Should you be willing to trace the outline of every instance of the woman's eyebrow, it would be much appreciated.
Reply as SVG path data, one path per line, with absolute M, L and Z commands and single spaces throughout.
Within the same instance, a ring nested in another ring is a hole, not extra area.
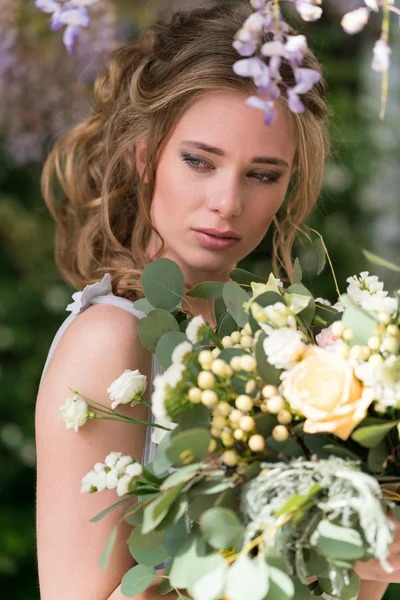
M 214 154 L 218 156 L 225 156 L 225 151 L 221 149 L 207 144 L 203 142 L 190 140 L 186 140 L 181 143 L 192 146 L 210 153 Z M 273 164 L 273 165 L 289 167 L 288 163 L 282 159 L 277 157 L 256 157 L 258 156 L 252 158 L 250 162 L 254 163 L 265 164 Z

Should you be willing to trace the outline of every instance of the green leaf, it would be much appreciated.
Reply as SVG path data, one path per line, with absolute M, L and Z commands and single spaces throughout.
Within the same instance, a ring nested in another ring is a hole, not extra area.
M 227 489 L 234 488 L 235 484 L 233 480 L 225 477 L 226 478 L 210 479 L 204 479 L 195 485 L 191 490 L 191 494 L 200 494 L 204 495 L 217 494 Z
M 222 317 L 217 330 L 217 334 L 220 339 L 226 336 L 231 334 L 232 332 L 237 330 L 238 326 L 235 320 L 229 312 L 225 312 L 227 313 Z
M 184 543 L 187 542 L 189 534 L 187 530 L 186 523 L 184 518 L 183 518 L 171 527 L 167 528 L 166 535 L 163 545 L 167 553 L 171 556 L 176 556 L 179 552 Z
M 171 506 L 182 490 L 185 484 L 181 484 L 160 495 L 145 508 L 142 529 L 143 535 L 148 533 L 157 527 L 169 512 Z
M 344 587 L 340 594 L 340 600 L 351 600 L 357 597 L 360 589 L 360 581 L 358 576 L 354 570 L 350 570 L 349 575 L 350 581 L 349 585 Z M 333 587 L 329 579 L 325 578 L 319 577 L 318 582 L 320 587 L 324 593 L 331 595 L 333 592 Z
M 264 351 L 263 343 L 267 336 L 263 331 L 259 336 L 255 346 L 255 355 L 257 362 L 257 372 L 258 374 L 266 384 L 275 385 L 280 385 L 280 377 L 281 371 L 279 370 L 268 362 L 267 357 Z
M 170 508 L 170 509 L 165 517 L 158 526 L 156 530 L 162 530 L 167 529 L 179 522 L 182 516 L 186 514 L 189 505 L 188 501 L 187 494 L 182 493 L 173 503 Z
M 148 317 L 141 319 L 138 325 L 138 331 L 142 344 L 151 352 L 156 352 L 157 345 L 160 338 L 166 333 L 174 331 L 179 333 L 179 326 L 174 316 L 165 310 L 155 310 L 150 313 Z
M 161 490 L 164 490 L 186 482 L 193 478 L 195 474 L 199 472 L 202 467 L 202 463 L 195 463 L 182 467 L 173 473 L 164 481 L 160 487 Z
M 185 410 L 176 417 L 175 420 L 178 423 L 180 430 L 185 431 L 189 429 L 198 428 L 204 428 L 209 429 L 210 423 L 210 413 L 209 409 L 202 404 L 198 404 L 196 405 L 192 405 Z M 175 430 L 174 437 L 176 437 L 177 433 Z
M 190 590 L 194 600 L 218 600 L 222 597 L 228 568 L 226 564 L 222 564 L 210 572 L 205 574 L 193 583 Z
M 313 321 L 315 314 L 316 310 L 316 306 L 315 301 L 311 293 L 304 285 L 300 284 L 293 284 L 286 290 L 286 294 L 295 294 L 304 295 L 310 297 L 310 300 L 306 308 L 302 311 L 299 314 L 306 327 L 310 327 Z
M 152 531 L 144 535 L 138 527 L 134 528 L 129 537 L 127 542 L 129 546 L 135 549 L 140 550 L 146 551 L 153 550 L 157 548 L 161 545 L 164 540 L 165 536 L 165 531 Z
M 165 371 L 168 367 L 172 364 L 172 359 L 171 359 L 173 351 L 179 344 L 186 340 L 185 334 L 180 331 L 171 331 L 164 334 L 159 340 L 157 344 L 156 351 L 156 355 L 157 359 Z
M 229 278 L 240 285 L 245 285 L 250 287 L 251 282 L 267 283 L 267 280 L 255 274 L 239 268 L 234 268 L 229 274 Z
M 271 435 L 274 428 L 278 423 L 276 415 L 270 414 L 260 414 L 255 416 L 255 420 L 257 433 L 261 434 L 265 438 L 267 438 Z
M 288 600 L 295 597 L 295 588 L 293 580 L 284 572 L 277 568 L 270 566 L 269 569 L 270 581 L 269 592 L 265 599 L 266 600 Z
M 274 516 L 278 517 L 286 513 L 292 512 L 292 511 L 301 507 L 306 504 L 320 491 L 321 487 L 320 485 L 316 483 L 311 488 L 307 494 L 295 494 L 276 512 Z
M 213 495 L 198 495 L 194 497 L 189 506 L 189 518 L 198 523 L 203 513 L 215 506 L 215 503 L 218 498 L 218 493 Z
M 211 546 L 217 550 L 224 549 L 228 549 L 239 544 L 244 534 L 245 528 L 240 522 L 233 511 L 222 507 L 214 507 L 203 513 L 200 519 L 200 528 L 204 537 Z
M 324 246 L 322 240 L 318 237 L 313 240 L 313 244 L 316 254 L 317 254 L 318 264 L 317 274 L 319 275 L 324 269 L 326 264 L 326 254 Z
M 354 338 L 351 340 L 350 345 L 367 345 L 369 339 L 374 333 L 376 325 L 376 322 L 371 315 L 356 304 L 352 300 L 347 294 L 342 294 L 339 299 L 347 307 L 343 314 L 342 321 L 346 328 L 352 329 L 354 333 Z
M 310 595 L 310 591 L 308 585 L 304 584 L 302 584 L 300 580 L 294 576 L 293 581 L 295 589 L 294 592 L 294 596 L 295 600 L 310 600 L 311 596 Z
M 167 594 L 173 590 L 169 580 L 169 575 L 171 568 L 172 564 L 170 560 L 163 574 L 164 577 L 161 582 L 158 588 L 160 595 L 164 595 Z
M 145 298 L 141 298 L 133 303 L 134 309 L 138 310 L 147 314 L 148 313 L 155 309 L 155 307 L 151 305 L 147 299 Z
M 211 556 L 211 563 L 213 563 L 216 555 L 220 560 L 215 564 L 215 568 L 225 561 L 220 555 L 214 553 L 210 553 L 205 540 L 198 535 L 192 533 L 186 539 L 181 546 L 173 559 L 170 575 L 170 581 L 172 586 L 177 589 L 189 587 L 191 582 L 196 580 L 196 572 L 198 578 L 198 569 L 202 560 Z
M 143 565 L 151 567 L 155 567 L 159 565 L 165 561 L 170 557 L 163 547 L 158 548 L 150 550 L 139 550 L 135 548 L 130 547 L 130 552 L 134 559 L 139 563 Z
M 100 560 L 100 570 L 105 571 L 113 548 L 116 540 L 117 535 L 118 525 L 115 525 L 112 530 L 102 554 Z
M 193 288 L 187 292 L 187 295 L 192 297 L 203 298 L 213 300 L 222 297 L 223 289 L 225 282 L 206 281 L 197 285 Z
M 302 280 L 303 276 L 303 274 L 299 258 L 296 258 L 294 264 L 292 278 L 292 282 L 295 284 L 300 284 Z
M 112 505 L 103 510 L 90 520 L 90 522 L 96 522 L 101 520 L 102 519 L 113 510 L 128 500 L 132 500 L 132 496 L 126 496 L 121 499 Z
M 253 600 L 264 600 L 269 589 L 270 581 L 269 575 L 272 568 L 267 566 L 260 555 L 260 557 L 252 560 L 246 555 L 239 558 L 229 569 L 227 577 L 226 590 L 225 595 L 231 600 L 242 600 L 246 598 Z
M 177 307 L 185 296 L 185 283 L 184 276 L 179 266 L 172 260 L 166 258 L 162 258 L 147 265 L 143 271 L 140 279 L 146 299 L 156 308 L 170 311 Z
M 222 317 L 230 313 L 227 313 L 227 309 L 224 301 L 222 297 L 221 298 L 217 298 L 214 303 L 214 309 L 215 321 L 219 327 L 220 320 L 221 322 Z
M 388 450 L 385 442 L 383 442 L 378 445 L 374 447 L 369 450 L 368 455 L 367 464 L 369 469 L 374 473 L 381 473 L 384 471 L 383 466 L 384 463 L 387 458 L 388 454 Z
M 170 467 L 172 463 L 168 458 L 166 454 L 166 450 L 169 445 L 171 441 L 171 433 L 167 432 L 163 437 L 161 441 L 157 446 L 153 460 L 151 464 L 154 472 L 156 476 L 162 477 L 168 472 Z
M 243 307 L 244 303 L 249 301 L 249 296 L 235 281 L 225 283 L 223 290 L 223 299 L 231 315 L 234 319 L 239 327 L 244 327 L 248 320 L 247 315 Z
M 132 597 L 136 596 L 145 590 L 157 576 L 156 570 L 152 567 L 141 565 L 139 564 L 130 569 L 123 577 L 121 583 L 121 593 L 127 597 Z
M 353 460 L 359 460 L 359 456 L 353 452 L 348 449 L 347 447 L 336 444 L 328 444 L 324 446 L 323 445 L 323 449 L 327 454 L 337 456 L 343 458 L 349 458 Z
M 366 448 L 372 448 L 378 446 L 384 439 L 388 433 L 400 423 L 398 419 L 397 421 L 391 421 L 377 425 L 373 425 L 365 427 L 360 427 L 352 434 L 351 438 L 362 446 Z
M 303 456 L 303 453 L 301 448 L 294 437 L 290 437 L 286 440 L 281 442 L 276 440 L 271 436 L 267 438 L 266 443 L 267 447 L 271 449 L 280 454 L 282 454 L 293 458 L 297 458 Z
M 374 254 L 366 250 L 363 250 L 363 253 L 368 260 L 372 263 L 386 268 L 392 271 L 399 272 L 400 272 L 400 266 L 385 259 L 381 258 Z
M 310 538 L 311 545 L 315 547 L 318 552 L 329 559 L 356 560 L 362 557 L 365 552 L 362 537 L 359 532 L 354 529 L 337 525 L 332 523 L 327 520 L 322 520 L 314 531 Z
M 199 428 L 193 428 L 177 434 L 172 438 L 169 446 L 166 450 L 166 455 L 173 465 L 179 467 L 191 463 L 203 461 L 208 455 L 208 449 L 211 439 L 211 435 L 207 429 Z

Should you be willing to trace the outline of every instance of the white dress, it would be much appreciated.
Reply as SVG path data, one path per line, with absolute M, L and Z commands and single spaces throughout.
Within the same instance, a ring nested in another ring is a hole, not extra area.
M 101 282 L 86 286 L 83 291 L 75 292 L 72 297 L 74 302 L 68 305 L 66 310 L 72 312 L 61 325 L 56 334 L 51 345 L 42 374 L 41 378 L 41 382 L 56 348 L 63 334 L 75 318 L 94 304 L 109 304 L 127 311 L 140 319 L 146 316 L 146 314 L 135 309 L 132 302 L 124 298 L 114 295 L 110 295 L 112 291 L 111 280 L 111 275 L 106 273 Z M 146 439 L 142 459 L 142 464 L 146 464 L 152 460 L 156 449 L 156 445 L 151 439 L 151 430 L 149 427 L 146 432 Z M 163 370 L 154 353 L 152 360 L 151 387 L 151 394 L 153 390 L 153 379 L 157 374 L 161 374 Z M 320 597 L 326 600 L 338 600 L 333 597 L 324 594 Z M 148 421 L 154 422 L 154 417 L 149 409 L 148 417 Z

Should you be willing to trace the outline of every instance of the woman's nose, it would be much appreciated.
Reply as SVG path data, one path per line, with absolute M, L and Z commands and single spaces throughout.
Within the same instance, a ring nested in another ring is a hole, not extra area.
M 238 181 L 226 180 L 217 188 L 209 191 L 210 194 L 208 202 L 208 208 L 212 211 L 219 212 L 221 216 L 226 220 L 236 216 L 240 216 L 243 209 L 243 202 Z

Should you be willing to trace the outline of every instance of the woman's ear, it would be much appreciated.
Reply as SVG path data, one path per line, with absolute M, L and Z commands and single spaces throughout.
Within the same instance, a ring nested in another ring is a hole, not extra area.
M 141 177 L 143 173 L 145 167 L 147 154 L 147 146 L 146 139 L 144 137 L 137 139 L 136 146 L 136 166 L 139 176 Z M 147 177 L 144 183 L 148 183 Z

